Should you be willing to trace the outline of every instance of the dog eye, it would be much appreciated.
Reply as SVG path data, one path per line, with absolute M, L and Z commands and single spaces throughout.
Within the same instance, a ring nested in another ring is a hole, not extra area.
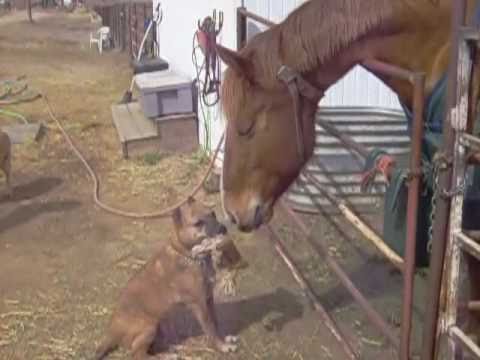
M 200 219 L 201 220 L 196 221 L 194 224 L 195 227 L 202 227 L 204 225 L 204 221 Z
M 210 214 L 210 218 L 211 217 L 214 219 L 216 219 L 216 214 L 213 210 Z

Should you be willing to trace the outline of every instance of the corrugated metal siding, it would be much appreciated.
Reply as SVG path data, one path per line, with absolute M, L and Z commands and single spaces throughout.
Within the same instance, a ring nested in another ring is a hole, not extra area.
M 396 95 L 385 85 L 373 75 L 361 67 L 358 66 L 353 69 L 340 81 L 329 89 L 321 103 L 323 106 L 367 106 L 396 109 L 401 109 Z M 290 12 L 305 1 L 303 0 L 245 0 L 244 3 L 248 10 L 273 21 L 278 22 L 285 18 Z M 259 32 L 266 28 L 250 22 L 249 30 L 249 35 L 253 35 L 255 27 Z
M 385 188 L 380 178 L 378 176 L 371 193 L 361 193 L 360 188 L 361 177 L 364 161 L 355 154 L 350 152 L 335 138 L 328 135 L 321 127 L 316 125 L 316 144 L 314 155 L 307 165 L 305 171 L 316 177 L 325 188 L 345 199 L 358 210 L 362 211 L 376 205 L 383 195 Z M 380 148 L 395 156 L 404 156 L 409 152 L 410 139 L 408 135 L 406 122 L 403 112 L 396 110 L 388 110 L 377 108 L 353 107 L 336 108 L 322 107 L 317 116 L 323 120 L 329 121 L 345 134 L 351 137 L 369 149 Z M 298 208 L 308 211 L 316 211 L 310 196 L 301 183 L 297 182 L 291 188 L 287 196 L 288 200 Z M 329 201 L 322 197 L 314 187 L 307 183 L 307 188 L 311 193 L 317 204 L 328 205 Z

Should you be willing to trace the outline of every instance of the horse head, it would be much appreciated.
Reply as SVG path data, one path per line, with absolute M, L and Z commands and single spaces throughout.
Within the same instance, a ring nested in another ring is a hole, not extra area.
M 277 200 L 287 189 L 299 174 L 306 161 L 312 155 L 314 144 L 314 117 L 319 99 L 302 99 L 301 113 L 296 117 L 293 101 L 286 85 L 279 81 L 269 82 L 262 79 L 266 71 L 261 67 L 265 62 L 259 59 L 262 55 L 261 48 L 250 46 L 251 51 L 237 52 L 218 46 L 217 51 L 222 60 L 229 66 L 225 73 L 222 89 L 222 106 L 227 119 L 225 151 L 222 178 L 222 197 L 224 209 L 230 220 L 236 224 L 241 231 L 252 231 L 270 220 L 273 215 L 273 208 Z M 295 135 L 299 126 L 303 129 L 302 144 L 298 144 L 298 140 Z M 268 71 L 278 72 L 280 66 L 273 66 Z M 298 153 L 299 145 L 303 150 L 303 154 Z

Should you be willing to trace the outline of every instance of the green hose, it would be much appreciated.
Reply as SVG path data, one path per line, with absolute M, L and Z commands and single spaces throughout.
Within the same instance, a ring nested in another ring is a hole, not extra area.
M 4 115 L 22 120 L 25 124 L 27 124 L 29 123 L 25 116 L 22 115 L 18 113 L 12 111 L 6 110 L 0 108 L 0 115 Z

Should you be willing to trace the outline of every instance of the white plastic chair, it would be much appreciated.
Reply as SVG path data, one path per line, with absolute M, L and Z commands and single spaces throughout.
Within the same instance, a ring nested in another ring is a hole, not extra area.
M 98 47 L 99 53 L 102 54 L 104 43 L 109 43 L 110 37 L 110 28 L 106 26 L 102 26 L 96 33 L 97 37 L 95 37 L 91 32 L 90 35 L 90 48 L 93 46 L 91 45 L 97 43 Z

